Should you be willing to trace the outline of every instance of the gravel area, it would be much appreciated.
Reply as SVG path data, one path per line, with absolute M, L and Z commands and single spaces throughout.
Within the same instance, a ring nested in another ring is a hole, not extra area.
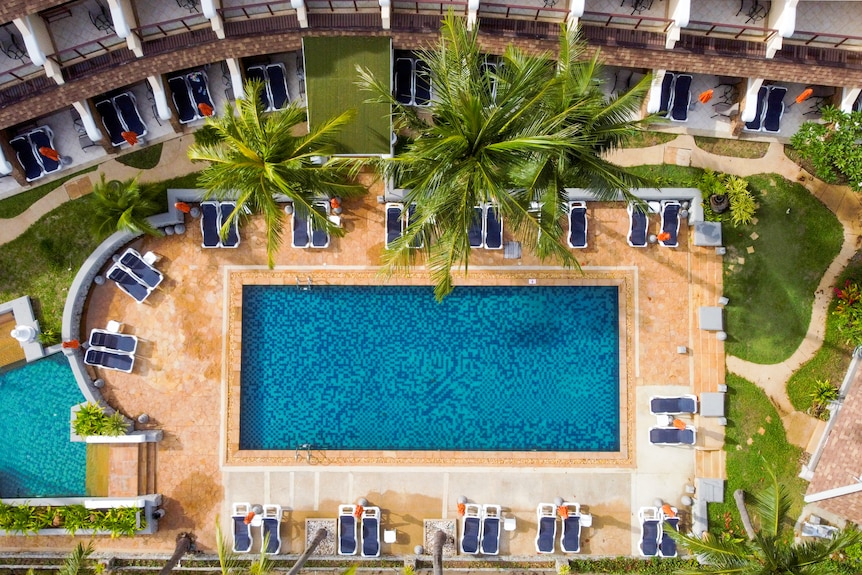
M 331 556 L 337 554 L 336 538 L 337 536 L 337 527 L 335 519 L 306 519 L 306 550 L 314 538 L 318 529 L 322 528 L 326 529 L 327 533 L 326 538 L 321 542 L 312 555 L 326 555 Z
M 424 522 L 424 549 L 426 554 L 430 554 L 433 546 L 434 535 L 439 529 L 447 534 L 447 539 L 443 547 L 443 556 L 453 556 L 457 555 L 456 538 L 456 520 L 442 519 L 426 519 Z

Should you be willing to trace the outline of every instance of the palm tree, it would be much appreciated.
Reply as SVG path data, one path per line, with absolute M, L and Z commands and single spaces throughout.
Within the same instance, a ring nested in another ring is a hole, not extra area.
M 452 291 L 452 267 L 467 267 L 470 251 L 468 231 L 474 218 L 474 206 L 490 201 L 498 205 L 508 228 L 541 258 L 553 258 L 570 268 L 578 265 L 572 253 L 562 242 L 562 218 L 567 208 L 564 186 L 590 187 L 600 200 L 625 192 L 636 179 L 601 158 L 601 154 L 617 145 L 637 129 L 639 121 L 632 120 L 648 87 L 648 78 L 622 97 L 609 99 L 602 94 L 597 76 L 601 69 L 596 58 L 583 61 L 585 46 L 576 31 L 564 28 L 560 35 L 561 59 L 556 63 L 548 56 L 530 56 L 510 46 L 494 72 L 477 44 L 477 31 L 468 32 L 464 21 L 448 13 L 443 22 L 439 48 L 421 51 L 418 56 L 426 62 L 433 95 L 426 114 L 398 102 L 390 93 L 388 79 L 374 78 L 368 71 L 360 70 L 360 85 L 376 93 L 376 100 L 389 102 L 395 110 L 395 129 L 415 137 L 403 153 L 382 164 L 385 175 L 399 188 L 409 190 L 404 201 L 417 205 L 405 234 L 384 254 L 384 274 L 409 269 L 416 251 L 410 249 L 422 236 L 438 300 Z
M 79 541 L 76 547 L 65 560 L 58 572 L 61 575 L 90 575 L 96 572 L 89 558 L 94 550 L 92 540 L 85 545 Z
M 216 528 L 216 548 L 222 575 L 235 575 L 241 571 L 242 564 L 231 550 L 223 535 L 217 521 Z M 314 551 L 327 537 L 327 529 L 319 528 L 312 541 L 286 575 L 297 575 Z M 274 565 L 272 559 L 263 552 L 268 546 L 268 533 L 261 546 L 260 556 L 251 563 L 248 570 L 251 575 L 268 575 L 272 572 Z M 353 575 L 356 569 L 356 565 L 342 572 L 342 575 Z
M 151 235 L 161 235 L 158 229 L 149 224 L 146 218 L 158 212 L 160 205 L 145 188 L 138 185 L 137 177 L 124 181 L 114 180 L 106 181 L 105 175 L 101 174 L 100 181 L 94 185 L 92 194 L 93 208 L 92 233 L 101 239 L 117 231 L 125 231 L 133 233 L 143 233 Z
M 294 102 L 282 110 L 265 114 L 259 96 L 263 86 L 258 80 L 246 83 L 244 99 L 237 101 L 237 114 L 229 103 L 221 116 L 207 118 L 207 141 L 190 146 L 188 153 L 191 159 L 210 162 L 199 177 L 199 184 L 207 190 L 207 197 L 238 199 L 238 207 L 231 219 L 247 209 L 253 213 L 262 213 L 266 223 L 268 264 L 273 268 L 275 255 L 281 243 L 285 216 L 275 197 L 281 193 L 292 202 L 297 213 L 311 218 L 313 225 L 334 235 L 343 236 L 344 230 L 328 220 L 324 212 L 313 205 L 314 199 L 322 196 L 355 197 L 365 193 L 365 188 L 349 182 L 360 164 L 332 160 L 320 165 L 320 159 L 337 152 L 335 140 L 339 130 L 352 119 L 354 113 L 349 111 L 310 129 L 307 134 L 297 135 L 306 123 L 306 110 Z M 225 222 L 222 230 L 225 234 L 231 222 Z
M 708 533 L 702 538 L 681 534 L 667 527 L 664 534 L 669 535 L 697 556 L 702 565 L 698 570 L 682 570 L 677 572 L 694 575 L 705 573 L 751 575 L 802 575 L 835 572 L 827 560 L 846 548 L 862 541 L 862 533 L 851 526 L 840 532 L 832 539 L 821 539 L 797 544 L 793 542 L 792 533 L 786 526 L 791 503 L 784 485 L 779 483 L 773 471 L 766 468 L 773 481 L 764 490 L 755 496 L 753 505 L 756 528 L 744 503 L 744 495 L 740 489 L 735 495 L 739 512 L 748 537 L 742 540 L 718 538 Z

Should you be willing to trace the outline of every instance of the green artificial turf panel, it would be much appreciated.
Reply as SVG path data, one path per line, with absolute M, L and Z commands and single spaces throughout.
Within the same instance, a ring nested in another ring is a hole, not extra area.
M 391 43 L 388 37 L 307 37 L 303 39 L 309 121 L 312 128 L 350 109 L 358 111 L 355 119 L 343 129 L 339 138 L 341 153 L 363 155 L 390 154 L 390 106 L 386 104 L 365 102 L 374 94 L 359 89 L 356 83 L 358 79 L 357 65 L 367 69 L 377 78 L 385 79 L 390 77 Z
M 724 261 L 724 294 L 731 302 L 726 309 L 727 353 L 748 361 L 763 364 L 778 363 L 788 358 L 798 347 L 806 334 L 811 316 L 814 293 L 826 269 L 837 255 L 843 242 L 842 227 L 832 212 L 801 185 L 773 173 L 746 178 L 759 206 L 755 223 L 737 228 L 727 223 L 723 224 L 723 240 L 728 249 Z

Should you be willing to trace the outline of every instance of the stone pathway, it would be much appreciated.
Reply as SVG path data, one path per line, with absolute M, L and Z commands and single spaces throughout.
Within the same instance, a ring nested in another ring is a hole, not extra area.
M 841 251 L 826 271 L 816 292 L 811 319 L 806 337 L 791 357 L 778 364 L 764 365 L 752 363 L 727 355 L 727 369 L 754 382 L 770 397 L 781 415 L 790 442 L 806 449 L 821 421 L 793 409 L 786 392 L 786 383 L 791 375 L 815 354 L 823 342 L 826 316 L 835 280 L 859 248 L 862 231 L 862 203 L 859 196 L 847 187 L 830 185 L 814 178 L 786 157 L 781 143 L 772 142 L 764 158 L 749 159 L 720 156 L 706 152 L 696 146 L 693 136 L 682 135 L 668 143 L 648 148 L 618 150 L 609 156 L 610 160 L 622 166 L 668 163 L 698 167 L 745 176 L 761 173 L 777 173 L 790 180 L 800 182 L 836 214 L 844 229 L 844 241 Z M 132 178 L 140 172 L 111 159 L 101 164 L 99 169 L 69 181 L 41 199 L 16 218 L 5 220 L 0 228 L 0 245 L 15 239 L 37 220 L 63 203 L 88 193 L 103 172 L 108 180 Z M 181 176 L 197 169 L 187 157 L 186 148 L 194 141 L 191 135 L 164 141 L 161 160 L 157 168 L 141 173 L 141 181 L 156 181 Z

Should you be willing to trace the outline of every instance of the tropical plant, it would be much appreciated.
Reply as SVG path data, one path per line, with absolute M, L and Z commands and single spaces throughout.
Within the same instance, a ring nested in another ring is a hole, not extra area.
M 273 268 L 275 254 L 281 244 L 285 215 L 276 196 L 282 195 L 292 202 L 296 213 L 311 218 L 312 225 L 337 236 L 344 236 L 344 229 L 329 220 L 324 211 L 314 205 L 314 200 L 323 197 L 356 197 L 365 193 L 365 188 L 351 182 L 361 163 L 331 159 L 321 164 L 319 160 L 337 152 L 336 138 L 340 129 L 352 119 L 355 114 L 351 110 L 310 129 L 306 135 L 296 135 L 298 130 L 306 125 L 307 117 L 305 108 L 294 102 L 284 109 L 265 114 L 259 96 L 263 86 L 258 80 L 246 83 L 244 99 L 237 101 L 237 114 L 229 103 L 222 115 L 208 117 L 206 127 L 207 137 L 189 147 L 188 153 L 191 160 L 210 162 L 199 177 L 199 185 L 206 189 L 206 198 L 236 199 L 238 206 L 228 222 L 223 222 L 222 233 L 224 237 L 236 217 L 247 209 L 263 215 L 266 224 L 268 265 Z
M 137 177 L 125 181 L 113 180 L 107 181 L 102 173 L 100 181 L 93 186 L 92 199 L 92 233 L 100 238 L 104 238 L 117 231 L 124 231 L 137 234 L 142 233 L 156 236 L 161 235 L 160 231 L 149 223 L 146 218 L 158 212 L 160 207 L 149 188 L 138 185 Z
M 821 419 L 829 419 L 829 414 L 827 408 L 830 403 L 838 399 L 839 395 L 839 390 L 828 380 L 821 380 L 817 379 L 810 394 L 812 401 L 812 411 L 815 416 Z
M 845 283 L 843 288 L 835 288 L 834 292 L 838 301 L 833 313 L 837 318 L 838 330 L 845 339 L 846 343 L 856 345 L 862 344 L 862 290 L 858 284 L 848 279 Z
M 41 344 L 45 346 L 50 346 L 59 343 L 61 339 L 59 334 L 54 330 L 50 328 L 45 328 L 40 331 L 38 338 Z
M 79 407 L 72 425 L 76 434 L 83 437 L 92 435 L 109 436 L 118 436 L 126 434 L 128 428 L 128 424 L 123 415 L 119 412 L 115 412 L 110 415 L 106 414 L 104 409 L 100 404 L 87 402 Z
M 703 538 L 683 534 L 665 525 L 664 536 L 670 536 L 698 557 L 701 564 L 697 569 L 681 569 L 678 573 L 696 575 L 707 573 L 743 575 L 777 575 L 829 573 L 834 571 L 831 558 L 844 549 L 862 541 L 862 533 L 851 526 L 837 533 L 833 539 L 819 539 L 802 543 L 795 543 L 792 536 L 792 522 L 788 517 L 790 501 L 785 485 L 779 483 L 773 471 L 767 466 L 766 488 L 754 496 L 753 509 L 756 526 L 745 504 L 743 491 L 739 490 L 734 494 L 741 520 L 748 538 L 720 538 L 710 533 L 704 534 Z
M 751 223 L 756 212 L 757 206 L 754 197 L 748 189 L 748 182 L 743 178 L 729 174 L 722 174 L 720 179 L 723 185 L 730 202 L 730 206 L 731 222 L 734 226 L 747 225 Z
M 822 111 L 822 122 L 804 122 L 797 132 L 791 139 L 791 144 L 800 154 L 811 162 L 816 176 L 828 182 L 837 183 L 841 177 L 848 181 L 851 187 L 858 192 L 862 187 L 862 148 L 858 144 L 862 134 L 862 112 L 844 112 L 832 106 L 827 106 Z
M 564 26 L 560 35 L 560 55 L 556 62 L 548 55 L 531 56 L 510 45 L 496 68 L 489 67 L 479 46 L 477 30 L 467 31 L 465 21 L 450 13 L 444 18 L 439 47 L 417 53 L 426 64 L 433 95 L 425 113 L 400 103 L 391 95 L 389 78 L 377 78 L 361 68 L 359 85 L 375 94 L 374 101 L 390 103 L 395 113 L 395 131 L 413 136 L 399 156 L 380 162 L 384 174 L 393 185 L 406 190 L 404 202 L 416 205 L 404 234 L 390 245 L 383 258 L 383 275 L 409 270 L 421 250 L 411 249 L 422 242 L 438 300 L 453 290 L 452 267 L 467 269 L 471 249 L 468 232 L 474 218 L 474 205 L 496 203 L 509 231 L 542 259 L 553 259 L 568 267 L 578 267 L 576 259 L 561 239 L 568 198 L 564 187 L 588 188 L 599 199 L 615 198 L 642 181 L 603 159 L 603 153 L 622 144 L 641 125 L 635 119 L 649 84 L 648 78 L 626 93 L 610 100 L 602 93 L 599 78 L 601 70 L 597 57 L 588 57 L 579 32 Z
M 90 559 L 90 557 L 94 550 L 92 540 L 85 545 L 80 541 L 75 548 L 64 561 L 63 565 L 58 572 L 59 575 L 86 575 L 98 572 Z

